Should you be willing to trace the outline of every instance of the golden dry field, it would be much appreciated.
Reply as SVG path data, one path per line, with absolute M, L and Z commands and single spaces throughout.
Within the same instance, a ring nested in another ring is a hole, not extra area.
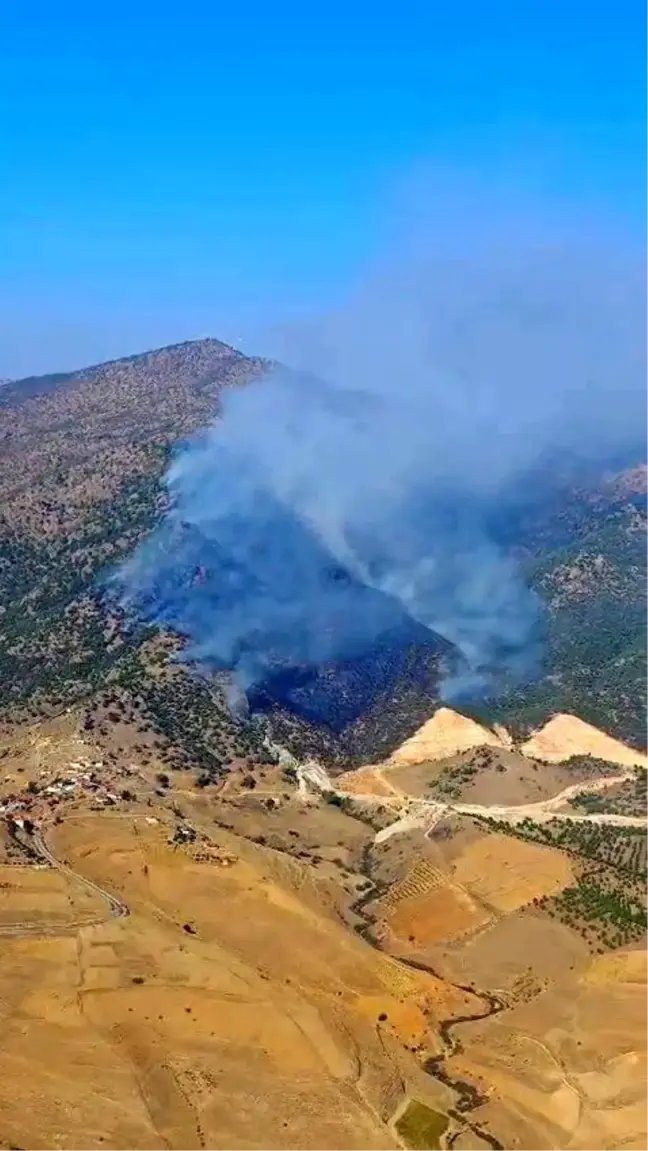
M 162 775 L 158 760 L 122 759 L 83 728 L 83 713 L 71 712 L 54 720 L 5 729 L 0 747 L 4 771 L 0 801 L 8 811 L 0 863 L 0 934 L 3 1041 L 0 1057 L 0 1146 L 30 1148 L 370 1148 L 381 1147 L 626 1148 L 641 1138 L 645 1050 L 642 951 L 622 948 L 596 955 L 576 928 L 543 912 L 543 900 L 557 898 L 579 881 L 581 858 L 571 848 L 521 837 L 466 816 L 449 814 L 427 834 L 423 824 L 387 836 L 373 826 L 371 800 L 355 798 L 342 776 L 339 803 L 302 785 L 294 773 L 263 765 L 232 767 L 218 788 L 198 789 L 185 771 Z M 384 812 L 376 825 L 389 831 L 400 805 L 421 802 L 394 788 L 389 812 L 381 793 L 373 801 Z M 371 768 L 391 783 L 398 768 Z

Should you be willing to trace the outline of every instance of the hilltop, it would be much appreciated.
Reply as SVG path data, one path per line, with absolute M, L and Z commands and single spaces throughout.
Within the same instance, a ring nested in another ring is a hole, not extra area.
M 0 393 L 0 484 L 3 529 L 53 540 L 70 531 L 82 533 L 99 505 L 122 499 L 122 495 L 147 479 L 160 479 L 167 453 L 174 443 L 213 420 L 223 387 L 241 385 L 263 370 L 264 361 L 247 358 L 219 340 L 207 339 L 166 347 L 68 373 L 17 380 L 5 385 Z
M 403 765 L 430 760 L 442 759 L 470 748 L 485 746 L 506 746 L 506 741 L 502 734 L 498 734 L 473 720 L 447 707 L 441 707 L 413 736 L 398 747 L 391 755 L 390 762 L 395 765 Z
M 589 757 L 624 767 L 648 767 L 648 757 L 607 734 L 576 716 L 565 714 L 556 715 L 531 734 L 530 738 L 516 746 L 509 732 L 501 726 L 493 730 L 448 707 L 440 707 L 430 719 L 411 737 L 394 750 L 384 766 L 398 767 L 445 759 L 474 748 L 494 748 L 518 752 L 526 757 L 549 763 L 564 763 L 576 757 Z
M 209 687 L 174 668 L 153 674 L 153 668 L 180 645 L 177 636 L 131 631 L 102 593 L 102 577 L 143 539 L 164 512 L 166 495 L 162 480 L 174 445 L 215 419 L 223 389 L 243 386 L 268 368 L 266 361 L 247 357 L 217 340 L 208 339 L 171 346 L 68 373 L 13 381 L 3 387 L 0 399 L 0 600 L 0 720 L 51 714 L 72 703 L 88 701 L 90 724 L 104 701 L 106 715 L 115 715 L 109 701 L 120 701 L 130 714 L 143 708 L 148 722 L 185 761 L 212 772 L 225 761 L 221 749 L 229 746 L 235 756 L 248 754 L 255 743 L 254 733 L 232 717 L 218 682 Z M 412 699 L 400 720 L 391 706 L 392 723 L 400 730 L 420 721 L 436 700 L 440 655 L 449 645 L 404 618 L 392 652 L 381 651 L 354 666 L 299 671 L 288 686 L 283 680 L 264 684 L 257 704 L 276 712 L 277 720 L 331 754 L 362 755 L 365 744 L 373 746 L 367 725 L 359 740 L 353 723 L 374 707 L 376 716 L 390 697 Z M 347 701 L 343 714 L 336 685 L 343 688 Z
M 342 773 L 337 780 L 337 786 L 353 795 L 392 798 L 404 794 L 415 795 L 425 800 L 444 800 L 452 799 L 496 805 L 542 803 L 563 792 L 578 791 L 582 783 L 586 790 L 594 780 L 608 776 L 622 781 L 637 772 L 637 799 L 640 807 L 641 774 L 644 780 L 648 761 L 646 756 L 574 716 L 562 715 L 554 717 L 524 741 L 516 744 L 504 727 L 494 731 L 449 708 L 440 708 L 414 735 L 399 746 L 382 762 Z
M 103 604 L 100 592 L 102 574 L 132 550 L 164 511 L 165 493 L 161 482 L 174 444 L 215 418 L 222 389 L 243 385 L 263 369 L 263 361 L 247 358 L 218 340 L 203 340 L 165 348 L 62 375 L 15 381 L 3 388 L 0 398 L 0 598 L 4 609 L 0 622 L 0 705 L 6 717 L 50 713 L 76 700 L 91 697 L 131 652 L 120 620 Z
M 590 756 L 607 762 L 625 766 L 636 766 L 646 768 L 648 764 L 646 755 L 639 752 L 604 733 L 577 717 L 559 713 L 527 740 L 520 748 L 523 754 L 547 762 L 563 762 L 575 756 Z

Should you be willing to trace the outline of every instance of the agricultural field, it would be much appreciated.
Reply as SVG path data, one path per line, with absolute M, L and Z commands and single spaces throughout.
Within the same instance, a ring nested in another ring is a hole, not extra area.
M 499 831 L 519 838 L 528 843 L 538 843 L 558 849 L 572 860 L 575 875 L 573 883 L 566 884 L 560 892 L 534 899 L 534 907 L 579 932 L 593 950 L 601 951 L 638 943 L 646 936 L 646 877 L 647 845 L 645 828 L 577 822 L 568 819 L 535 825 L 530 819 L 513 827 L 493 820 L 487 822 Z

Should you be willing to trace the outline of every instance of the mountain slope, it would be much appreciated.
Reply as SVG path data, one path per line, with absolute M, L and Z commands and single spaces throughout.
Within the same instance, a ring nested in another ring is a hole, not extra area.
M 556 712 L 570 712 L 643 748 L 646 744 L 646 469 L 643 465 L 607 472 L 602 468 L 555 483 L 550 476 L 530 481 L 525 502 L 507 512 L 504 520 L 493 527 L 505 546 L 512 550 L 545 606 L 545 639 L 541 672 L 535 682 L 500 699 L 488 700 L 476 711 L 479 715 L 506 723 L 521 733 L 530 731 Z
M 91 633 L 101 625 L 87 597 L 100 571 L 129 550 L 150 527 L 161 510 L 160 482 L 172 444 L 213 418 L 221 388 L 246 382 L 262 367 L 217 340 L 175 346 L 61 376 L 16 381 L 2 389 L 0 405 L 0 599 L 5 609 L 2 618 L 2 681 L 5 700 L 12 680 L 14 696 L 26 698 L 38 689 L 64 691 L 66 679 L 83 683 L 91 669 L 90 649 L 103 656 L 98 638 Z
M 261 370 L 263 361 L 250 359 L 217 340 L 208 339 L 164 348 L 63 375 L 16 380 L 0 391 L 0 486 L 4 527 L 53 538 L 83 525 L 99 502 L 118 498 L 125 485 L 159 470 L 159 460 L 173 443 L 212 419 L 222 387 L 243 383 Z
M 286 829 L 286 849 L 266 848 L 219 826 L 229 810 L 190 792 L 178 798 L 157 795 L 152 774 L 138 770 L 119 812 L 100 809 L 92 793 L 62 810 L 41 836 L 50 866 L 32 866 L 0 851 L 0 956 L 2 960 L 3 1043 L 0 1055 L 0 1147 L 119 1148 L 397 1148 L 389 1120 L 409 1092 L 428 1102 L 443 1101 L 443 1091 L 422 1069 L 423 1056 L 437 1052 L 439 1019 L 469 1010 L 475 998 L 427 973 L 412 970 L 376 950 L 346 926 L 340 913 L 354 897 L 354 877 L 335 870 L 321 876 L 308 859 L 299 859 Z M 67 717 L 58 727 L 33 731 L 59 771 L 74 774 L 68 758 L 97 755 Z M 352 867 L 369 835 L 365 826 L 328 807 L 312 816 L 321 842 L 344 837 Z M 10 745 L 32 780 L 32 798 L 42 786 L 43 769 L 30 767 L 27 751 Z M 310 819 L 298 799 L 282 813 L 285 828 Z M 125 763 L 116 769 L 106 764 L 102 778 L 124 779 Z M 180 823 L 174 809 L 181 801 L 185 812 Z
M 167 689 L 153 669 L 169 647 L 159 634 L 157 653 L 141 646 L 153 633 L 129 634 L 119 613 L 102 599 L 101 576 L 135 547 L 165 510 L 165 491 L 161 482 L 173 445 L 213 419 L 223 387 L 241 386 L 264 369 L 264 361 L 248 358 L 217 340 L 207 339 L 168 347 L 74 372 L 10 382 L 0 392 L 0 711 L 6 716 L 56 711 L 107 686 L 146 698 L 152 723 L 176 743 L 189 728 L 196 734 L 184 759 L 212 763 L 214 729 L 244 755 L 250 748 L 249 724 L 233 719 L 219 690 L 185 675 L 183 692 Z M 505 506 L 492 532 L 515 554 L 548 609 L 543 675 L 534 684 L 474 709 L 489 723 L 499 719 L 520 732 L 530 731 L 555 711 L 569 711 L 639 745 L 644 739 L 645 645 L 645 469 L 604 476 L 593 471 L 585 480 L 576 473 L 557 483 L 552 476 L 531 479 L 517 506 Z M 297 751 L 355 763 L 386 756 L 424 723 L 438 704 L 440 660 L 450 649 L 439 637 L 415 635 L 410 626 L 396 641 L 343 664 L 283 671 L 262 684 L 252 703 L 270 713 L 279 739 Z
M 601 759 L 636 761 L 573 716 L 548 722 L 525 750 L 571 757 L 566 765 L 524 758 L 494 721 L 505 718 L 517 737 L 567 709 L 620 736 L 629 728 L 640 738 L 644 517 L 639 472 L 534 486 L 492 529 L 516 556 L 548 608 L 548 637 L 542 679 L 506 699 L 485 701 L 486 727 L 438 705 L 440 660 L 449 654 L 442 641 L 399 620 L 381 644 L 338 663 L 277 668 L 250 700 L 271 722 L 231 715 L 222 679 L 191 673 L 175 660 L 183 639 L 170 628 L 132 628 L 101 593 L 101 574 L 131 551 L 166 509 L 163 477 L 172 445 L 213 418 L 223 387 L 242 386 L 264 366 L 210 339 L 168 348 L 66 375 L 19 381 L 2 390 L 0 406 L 0 946 L 5 1023 L 0 1061 L 1 1146 L 216 1147 L 436 1147 L 442 1130 L 447 1147 L 627 1147 L 645 1144 L 645 988 L 636 969 L 645 930 L 645 772 L 619 773 Z M 311 755 L 336 764 L 390 762 L 355 773 L 356 786 L 303 761 Z M 200 558 L 180 578 L 207 580 Z
M 135 635 L 101 592 L 101 578 L 145 536 L 164 510 L 166 494 L 161 482 L 173 445 L 214 419 L 222 388 L 243 385 L 266 368 L 264 361 L 248 358 L 215 339 L 172 346 L 66 374 L 15 381 L 4 387 L 0 399 L 0 604 L 0 707 L 6 715 L 47 713 L 106 688 L 109 693 L 124 691 L 146 703 L 148 721 L 170 740 L 186 739 L 187 730 L 212 734 L 190 740 L 190 758 L 204 768 L 216 762 L 213 752 L 214 730 L 241 755 L 249 753 L 251 735 L 245 723 L 231 718 L 221 691 L 185 674 L 183 691 L 168 691 L 152 669 L 167 649 L 163 641 L 151 661 L 140 645 L 152 637 L 145 628 Z M 256 702 L 286 716 L 289 728 L 315 740 L 319 750 L 358 757 L 371 746 L 372 722 L 363 726 L 363 715 L 379 708 L 383 722 L 376 750 L 391 738 L 384 721 L 387 714 L 404 739 L 430 712 L 438 695 L 439 658 L 449 645 L 407 619 L 394 618 L 395 634 L 361 660 L 269 677 Z M 410 702 L 399 717 L 395 707 L 406 695 Z

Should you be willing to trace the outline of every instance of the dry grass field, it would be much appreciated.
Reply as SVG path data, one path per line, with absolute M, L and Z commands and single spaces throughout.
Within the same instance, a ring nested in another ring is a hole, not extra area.
M 527 905 L 534 900 L 561 891 L 573 881 L 574 873 L 570 860 L 564 853 L 556 849 L 529 843 L 502 835 L 488 835 L 473 844 L 456 860 L 453 870 L 453 878 L 489 906 L 500 912 L 510 912 Z
M 31 924 L 44 929 L 70 926 L 104 917 L 104 907 L 101 899 L 84 888 L 69 882 L 66 877 L 54 869 L 24 865 L 0 866 L 0 934 L 6 934 L 14 925 Z
M 493 990 L 505 1006 L 485 1020 L 459 1024 L 453 1030 L 455 1049 L 445 1062 L 446 1071 L 456 1080 L 475 1084 L 483 1098 L 470 1113 L 470 1122 L 495 1135 L 500 1147 L 529 1150 L 536 1148 L 617 1149 L 644 1146 L 646 1137 L 646 950 L 614 952 L 594 957 L 576 930 L 537 914 L 529 900 L 570 881 L 571 860 L 553 848 L 545 858 L 517 852 L 520 842 L 489 834 L 470 843 L 456 858 L 447 879 L 429 882 L 425 895 L 407 896 L 412 879 L 422 879 L 421 868 L 414 864 L 404 882 L 395 885 L 383 902 L 384 944 L 399 954 L 412 954 L 450 981 Z M 458 931 L 457 895 L 473 898 L 472 930 Z M 476 1140 L 474 1129 L 460 1131 L 452 1146 L 469 1149 L 490 1144 Z M 425 927 L 422 931 L 416 914 L 426 908 Z
M 645 954 L 625 949 L 595 955 L 575 927 L 542 913 L 542 903 L 576 882 L 577 862 L 567 846 L 520 838 L 465 816 L 449 816 L 427 833 L 420 827 L 377 843 L 375 827 L 346 807 L 304 794 L 284 769 L 262 765 L 232 768 L 217 788 L 197 789 L 188 773 L 176 770 L 160 784 L 159 764 L 106 761 L 100 773 L 116 793 L 127 783 L 125 797 L 104 808 L 99 793 L 79 789 L 52 808 L 33 789 L 102 753 L 73 714 L 6 733 L 0 751 L 6 769 L 0 802 L 23 790 L 54 863 L 36 862 L 8 832 L 0 872 L 0 1006 L 3 1034 L 0 1056 L 0 1148 L 277 1148 L 574 1148 L 601 1147 L 613 1151 L 640 1146 L 645 1133 Z M 368 769 L 388 784 L 409 767 Z
M 594 958 L 581 970 L 544 995 L 474 1027 L 469 1050 L 452 1060 L 457 1071 L 481 1077 L 493 1097 L 482 1109 L 482 1117 L 498 1130 L 500 1139 L 507 1148 L 619 1148 L 646 1146 L 646 952 L 630 952 Z
M 402 880 L 391 887 L 386 895 L 373 906 L 372 910 L 392 938 L 392 947 L 406 951 L 424 949 L 440 941 L 455 940 L 483 926 L 490 918 L 488 912 L 477 904 L 465 889 L 451 881 L 447 875 L 426 860 L 415 863 Z
M 45 938 L 27 938 L 20 932 L 0 938 L 2 961 L 3 1043 L 0 1058 L 0 1104 L 3 1143 L 26 1147 L 341 1147 L 396 1147 L 389 1123 L 407 1085 L 434 1098 L 434 1086 L 406 1048 L 436 1049 L 436 1020 L 463 1008 L 470 998 L 431 976 L 408 970 L 349 932 L 327 909 L 312 868 L 216 829 L 209 862 L 199 862 L 184 848 L 169 845 L 163 817 L 101 814 L 72 816 L 53 831 L 51 847 L 74 871 L 128 899 L 131 915 Z M 76 917 L 75 897 L 64 890 L 75 883 L 53 871 L 34 868 L 22 910 L 14 898 L 10 912 L 19 920 L 47 904 Z

